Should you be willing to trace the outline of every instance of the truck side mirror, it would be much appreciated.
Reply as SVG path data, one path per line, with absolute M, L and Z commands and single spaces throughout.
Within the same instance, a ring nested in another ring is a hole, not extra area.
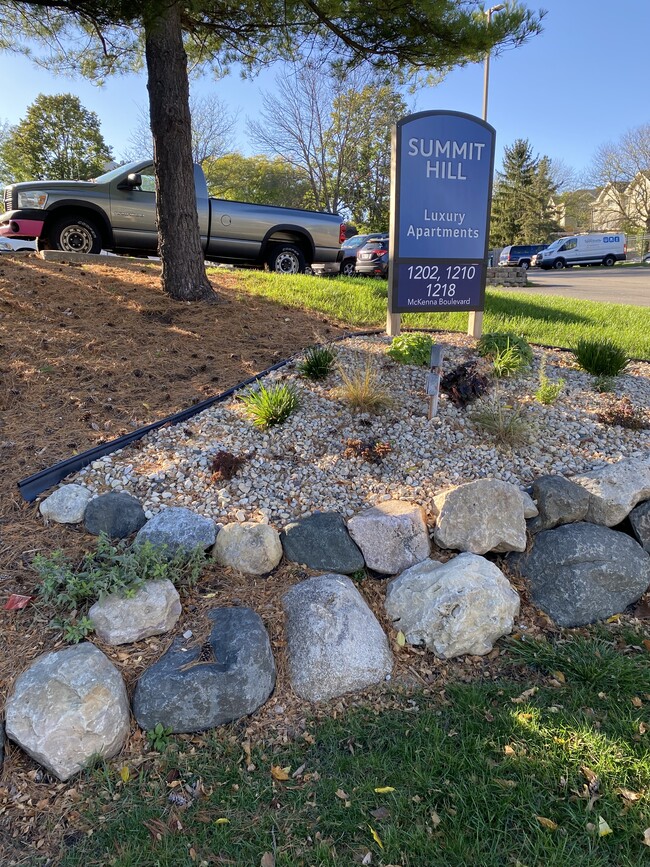
M 130 173 L 127 177 L 127 184 L 131 187 L 137 187 L 141 186 L 142 182 L 141 173 Z

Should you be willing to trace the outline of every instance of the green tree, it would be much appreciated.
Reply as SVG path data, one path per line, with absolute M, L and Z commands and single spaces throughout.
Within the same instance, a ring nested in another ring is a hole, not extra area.
M 497 173 L 492 202 L 490 246 L 501 247 L 512 244 L 540 243 L 548 240 L 551 234 L 560 229 L 553 216 L 552 198 L 557 190 L 551 176 L 551 164 L 547 157 L 533 157 L 532 147 L 528 140 L 517 139 L 511 147 L 505 147 L 502 171 Z
M 70 94 L 46 95 L 40 94 L 28 108 L 25 117 L 13 127 L 0 148 L 0 159 L 9 178 L 13 181 L 20 181 L 36 179 L 88 179 L 103 173 L 107 161 L 111 160 L 111 151 L 103 139 L 97 114 L 84 108 L 78 98 Z
M 220 158 L 205 160 L 204 167 L 210 195 L 224 199 L 299 208 L 311 208 L 314 204 L 308 180 L 303 173 L 277 158 L 271 160 L 264 156 L 245 157 L 239 153 L 231 153 Z
M 193 178 L 188 69 L 188 51 L 196 65 L 204 64 L 222 73 L 235 61 L 252 70 L 278 59 L 313 55 L 320 51 L 344 66 L 356 66 L 366 59 L 383 69 L 413 73 L 442 72 L 480 59 L 489 51 L 520 44 L 541 30 L 541 15 L 532 12 L 519 2 L 512 2 L 486 26 L 481 4 L 464 0 L 393 0 L 388 14 L 385 5 L 375 7 L 362 0 L 246 0 L 218 3 L 196 0 L 47 0 L 38 4 L 27 0 L 0 0 L 0 48 L 34 54 L 35 41 L 45 47 L 46 55 L 39 58 L 53 69 L 98 78 L 146 63 L 156 179 L 156 200 L 163 289 L 174 297 L 189 301 L 213 297 L 204 269 Z

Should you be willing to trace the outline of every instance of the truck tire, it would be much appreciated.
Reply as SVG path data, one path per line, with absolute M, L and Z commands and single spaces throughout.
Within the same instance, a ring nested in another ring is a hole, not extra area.
M 519 263 L 519 267 L 523 268 L 524 270 L 528 270 L 530 267 L 530 261 L 524 259 Z
M 611 255 L 607 255 L 603 260 L 602 264 L 606 267 L 611 267 L 615 264 L 615 260 L 614 256 Z
M 304 272 L 306 265 L 304 254 L 296 245 L 277 245 L 270 249 L 267 261 L 268 270 L 276 273 L 287 274 L 295 274 Z
M 560 270 L 565 268 L 565 264 L 566 264 L 564 260 L 560 258 L 557 259 L 553 261 L 553 268 L 557 270 Z
M 86 217 L 78 218 L 71 216 L 65 216 L 53 222 L 48 231 L 48 241 L 53 249 L 69 252 L 75 252 L 91 254 L 99 254 L 102 248 L 102 239 L 96 225 Z

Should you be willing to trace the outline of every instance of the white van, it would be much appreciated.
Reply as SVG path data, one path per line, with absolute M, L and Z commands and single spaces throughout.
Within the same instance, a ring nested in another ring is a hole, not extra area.
M 597 265 L 612 266 L 618 261 L 624 261 L 626 257 L 626 234 L 618 232 L 611 233 L 585 233 L 561 238 L 555 241 L 534 257 L 531 264 L 546 270 L 551 268 L 560 269 L 577 265 Z

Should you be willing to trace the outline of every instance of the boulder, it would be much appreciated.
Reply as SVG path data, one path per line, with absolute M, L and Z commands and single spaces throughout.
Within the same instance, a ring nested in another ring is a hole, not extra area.
M 544 611 L 559 625 L 565 627 L 579 626 L 605 619 L 622 611 L 644 594 L 650 584 L 650 557 L 636 541 L 626 534 L 593 524 L 584 522 L 564 525 L 538 534 L 530 553 L 509 555 L 508 564 L 530 581 L 533 602 Z
M 148 581 L 131 597 L 126 597 L 119 594 L 111 594 L 101 599 L 91 607 L 88 615 L 93 624 L 97 637 L 107 644 L 114 646 L 138 641 L 151 636 L 168 632 L 174 627 L 181 613 L 181 605 L 178 592 L 171 581 L 165 580 Z
M 83 520 L 86 509 L 93 495 L 86 487 L 75 484 L 71 484 L 62 486 L 41 502 L 39 508 L 41 513 L 46 520 L 61 523 L 79 523 Z
M 350 535 L 361 551 L 368 567 L 382 574 L 391 575 L 396 574 L 428 557 L 430 549 L 430 545 L 425 512 L 421 506 L 398 500 L 389 500 L 368 509 L 351 518 L 348 522 L 348 528 Z
M 168 507 L 163 509 L 146 523 L 139 531 L 134 541 L 136 545 L 150 542 L 153 546 L 165 549 L 171 557 L 180 549 L 190 551 L 200 548 L 206 550 L 214 545 L 217 534 L 216 524 L 210 519 L 204 517 L 184 507 Z
M 137 499 L 125 492 L 109 492 L 95 497 L 89 502 L 84 515 L 84 524 L 87 531 L 92 534 L 97 535 L 103 533 L 112 539 L 122 539 L 139 530 L 146 522 L 146 516 L 143 508 Z
M 650 552 L 650 500 L 642 503 L 634 508 L 630 513 L 629 518 L 634 534 L 646 552 Z
M 287 525 L 279 536 L 287 559 L 293 562 L 305 565 L 312 569 L 341 574 L 352 574 L 364 568 L 364 558 L 358 547 L 350 537 L 343 516 L 334 512 L 317 512 L 308 517 L 299 519 Z
M 520 491 L 523 501 L 524 513 L 524 517 L 526 520 L 534 518 L 538 515 L 538 509 L 534 499 L 527 491 Z
M 282 601 L 286 616 L 286 635 L 289 676 L 293 690 L 302 698 L 311 701 L 325 700 L 381 682 L 391 673 L 393 662 L 387 639 L 378 621 L 352 581 L 344 575 L 328 574 L 306 580 L 292 587 L 284 596 Z
M 574 481 L 588 491 L 590 495 L 589 505 L 586 517 L 586 521 L 611 527 L 621 522 L 638 503 L 650 498 L 650 458 L 643 459 L 626 459 L 599 469 L 575 477 Z
M 524 515 L 524 503 L 521 490 L 511 484 L 496 479 L 481 479 L 446 490 L 434 497 L 434 509 L 436 513 L 436 524 L 434 532 L 434 540 L 439 547 L 459 550 L 481 555 L 489 551 L 502 552 L 526 550 L 526 525 Z
M 91 643 L 86 642 L 75 646 L 42 655 L 17 679 L 6 707 L 6 735 L 51 773 L 63 781 L 83 769 L 92 757 L 112 758 L 120 751 L 130 731 L 129 704 L 125 686 L 120 673 L 105 655 Z
M 469 553 L 463 553 L 443 564 L 429 559 L 408 569 L 389 584 L 385 602 L 386 612 L 396 628 L 403 632 L 408 643 L 416 645 L 423 644 L 438 656 L 445 659 L 464 654 L 482 655 L 488 653 L 496 640 L 511 631 L 520 606 L 519 596 L 498 567 L 481 556 Z
M 133 709 L 138 724 L 146 731 L 160 723 L 175 733 L 200 731 L 228 723 L 251 714 L 266 701 L 273 691 L 276 671 L 268 635 L 260 617 L 251 608 L 218 608 L 208 614 L 213 626 L 206 644 L 191 646 L 182 639 L 177 639 L 163 656 L 143 673 L 136 686 Z
M 272 571 L 279 563 L 282 557 L 282 547 L 278 532 L 269 525 L 249 522 L 227 524 L 219 531 L 213 551 L 214 558 L 220 565 L 232 568 L 249 575 L 265 575 Z
M 533 483 L 532 494 L 537 504 L 539 515 L 528 522 L 528 528 L 531 533 L 536 533 L 565 524 L 583 521 L 587 515 L 590 497 L 588 491 L 583 487 L 559 475 L 547 475 L 539 478 Z

